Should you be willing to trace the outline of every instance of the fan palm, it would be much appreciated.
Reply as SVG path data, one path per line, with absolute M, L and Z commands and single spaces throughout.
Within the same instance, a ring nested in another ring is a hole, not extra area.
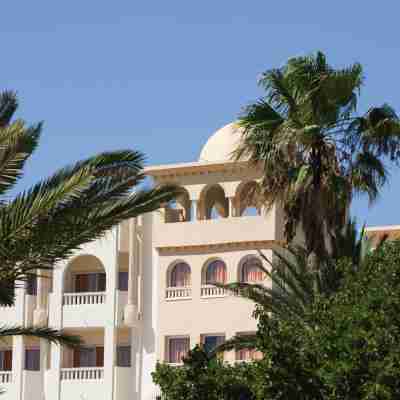
M 256 306 L 254 314 L 255 318 L 268 314 L 280 319 L 304 319 L 307 308 L 320 296 L 330 296 L 338 290 L 341 284 L 342 274 L 339 261 L 345 259 L 350 260 L 354 270 L 361 269 L 366 256 L 372 249 L 372 239 L 367 237 L 363 228 L 358 235 L 355 220 L 349 220 L 345 227 L 336 231 L 332 238 L 333 248 L 331 257 L 322 259 L 317 269 L 310 270 L 307 250 L 301 246 L 292 244 L 282 248 L 273 250 L 274 259 L 270 260 L 263 252 L 258 252 L 269 268 L 261 267 L 271 283 L 270 288 L 264 285 L 241 282 L 216 285 L 254 302 Z M 256 348 L 256 334 L 235 336 L 214 350 L 212 356 L 221 351 L 235 349 Z M 376 245 L 378 249 L 385 242 L 386 238 L 382 238 Z
M 375 201 L 381 188 L 388 180 L 386 161 L 398 162 L 400 151 L 400 121 L 392 108 L 387 105 L 371 108 L 363 115 L 357 114 L 357 101 L 363 82 L 362 66 L 357 63 L 343 69 L 336 69 L 329 65 L 324 54 L 319 52 L 312 56 L 291 58 L 283 68 L 269 70 L 263 74 L 259 82 L 266 92 L 266 96 L 248 107 L 237 123 L 243 132 L 235 158 L 248 158 L 252 163 L 263 166 L 262 193 L 267 208 L 277 203 L 282 204 L 285 216 L 285 236 L 288 241 L 292 240 L 300 227 L 304 233 L 307 252 L 320 258 L 329 253 L 329 233 L 344 225 L 352 198 L 356 194 L 366 194 L 371 203 Z
M 144 156 L 137 151 L 125 150 L 102 153 L 62 169 L 19 194 L 12 196 L 11 191 L 22 176 L 26 162 L 38 145 L 42 124 L 28 126 L 21 120 L 12 120 L 18 105 L 16 95 L 11 92 L 3 92 L 0 96 L 0 305 L 12 305 L 14 301 L 14 289 L 24 283 L 29 276 L 36 275 L 39 270 L 51 269 L 54 264 L 69 257 L 84 244 L 101 237 L 111 228 L 124 220 L 158 209 L 160 205 L 171 200 L 178 193 L 174 186 L 166 186 L 132 192 L 132 188 L 140 184 L 144 178 L 143 171 Z M 10 327 L 0 326 L 0 336 L 31 335 L 69 345 L 79 343 L 78 339 L 51 328 L 31 327 Z

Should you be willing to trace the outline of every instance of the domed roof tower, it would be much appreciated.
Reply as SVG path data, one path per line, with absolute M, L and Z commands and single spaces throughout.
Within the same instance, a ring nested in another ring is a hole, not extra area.
M 236 123 L 231 123 L 226 125 L 218 130 L 211 136 L 203 147 L 200 154 L 199 158 L 199 162 L 216 162 L 231 161 L 233 156 L 234 151 L 236 150 L 239 144 L 241 136 L 241 130 Z

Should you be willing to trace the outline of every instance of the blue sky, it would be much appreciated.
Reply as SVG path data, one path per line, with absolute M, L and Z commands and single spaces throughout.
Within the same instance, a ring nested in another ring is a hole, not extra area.
M 354 1 L 233 1 L 223 0 L 183 1 L 85 0 L 56 1 L 52 0 L 29 1 L 13 0 L 1 4 L 2 21 L 0 27 L 2 54 L 0 88 L 17 89 L 21 102 L 19 115 L 30 122 L 45 120 L 45 127 L 41 146 L 33 158 L 23 183 L 26 186 L 66 164 L 103 150 L 126 148 L 140 149 L 148 155 L 148 163 L 164 163 L 196 160 L 202 146 L 212 132 L 237 117 L 243 107 L 261 94 L 256 84 L 257 76 L 266 69 L 279 66 L 292 56 L 323 50 L 332 64 L 343 65 L 358 61 L 364 65 L 366 79 L 360 103 L 361 109 L 387 102 L 400 111 L 400 94 L 397 78 L 400 68 L 398 29 L 399 1 L 382 0 L 376 5 Z M 386 224 L 400 224 L 400 217 L 397 213 L 397 202 L 400 195 L 400 173 L 393 169 L 390 186 L 385 189 L 379 202 L 369 210 L 364 200 L 356 201 L 352 210 L 362 224 L 365 220 L 369 225 Z

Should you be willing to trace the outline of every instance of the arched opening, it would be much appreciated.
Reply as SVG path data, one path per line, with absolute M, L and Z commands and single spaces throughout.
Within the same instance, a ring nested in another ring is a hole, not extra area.
M 229 216 L 229 201 L 225 194 L 224 189 L 218 184 L 214 184 L 203 189 L 200 198 L 200 219 L 210 220 L 211 219 L 225 218 Z
M 225 263 L 221 260 L 217 259 L 207 263 L 203 272 L 203 285 L 212 285 L 216 283 L 220 283 L 222 284 L 226 283 L 227 277 L 227 269 Z
M 191 203 L 190 199 L 189 194 L 185 188 L 181 188 L 181 194 L 174 200 L 168 203 L 168 204 L 165 208 L 165 223 L 183 222 L 190 221 L 191 213 Z
M 266 275 L 262 267 L 262 262 L 258 257 L 251 255 L 252 256 L 247 256 L 243 259 L 239 265 L 239 281 L 246 283 L 259 283 L 265 281 Z
M 187 287 L 191 285 L 191 270 L 189 265 L 183 262 L 178 262 L 172 267 L 169 273 L 168 282 L 168 286 L 173 288 L 182 287 Z
M 90 255 L 81 255 L 72 260 L 70 264 L 69 264 L 65 273 L 64 282 L 64 293 L 76 293 L 99 292 L 106 292 L 106 275 L 104 266 L 97 257 Z
M 250 181 L 246 182 L 242 182 L 237 189 L 236 194 L 237 216 L 256 216 L 261 215 L 261 209 L 262 203 L 261 190 L 259 184 L 255 181 Z

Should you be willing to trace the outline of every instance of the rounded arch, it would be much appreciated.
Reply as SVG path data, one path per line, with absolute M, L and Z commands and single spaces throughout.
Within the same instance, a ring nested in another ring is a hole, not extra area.
M 167 287 L 187 287 L 191 286 L 191 269 L 189 264 L 182 260 L 176 260 L 168 267 L 167 272 Z
M 223 187 L 219 184 L 211 184 L 204 187 L 200 194 L 199 203 L 199 219 L 204 220 L 223 218 L 229 217 L 229 201 L 225 194 Z
M 218 258 L 214 258 L 207 261 L 204 265 L 202 269 L 202 285 L 208 285 L 216 283 L 226 283 L 227 279 L 227 268 L 225 263 L 222 259 Z
M 106 271 L 104 265 L 98 257 L 90 254 L 85 254 L 74 257 L 67 265 L 63 277 L 63 288 L 64 292 L 80 292 L 105 291 L 106 287 Z
M 236 213 L 237 216 L 250 216 L 261 215 L 262 198 L 261 193 L 261 189 L 259 183 L 253 180 L 241 182 L 237 187 L 235 195 Z
M 191 217 L 191 204 L 190 197 L 188 191 L 183 187 L 179 187 L 180 193 L 173 201 L 168 203 L 165 207 L 165 222 L 169 223 L 172 222 L 181 222 L 190 221 Z
M 257 283 L 265 281 L 266 276 L 265 272 L 262 268 L 263 264 L 261 259 L 256 255 L 253 254 L 244 256 L 239 263 L 238 272 L 238 281 L 246 283 Z

